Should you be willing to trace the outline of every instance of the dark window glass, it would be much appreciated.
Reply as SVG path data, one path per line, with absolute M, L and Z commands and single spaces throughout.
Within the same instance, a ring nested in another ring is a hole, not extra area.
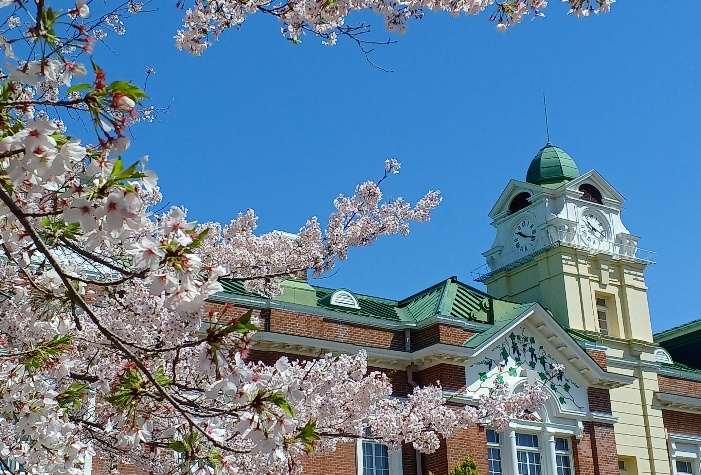
M 526 192 L 523 192 L 516 195 L 511 202 L 509 206 L 509 210 L 510 214 L 512 214 L 531 205 L 529 200 L 530 194 Z
M 602 195 L 599 190 L 592 185 L 588 184 L 584 184 L 579 187 L 579 191 L 582 192 L 581 199 L 591 202 L 595 203 L 602 204 Z

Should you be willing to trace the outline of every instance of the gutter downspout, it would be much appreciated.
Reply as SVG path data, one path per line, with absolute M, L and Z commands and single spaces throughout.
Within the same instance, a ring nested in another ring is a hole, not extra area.
M 406 367 L 407 383 L 411 387 L 412 393 L 414 388 L 418 387 L 418 383 L 413 380 L 413 372 L 416 368 L 416 365 L 412 364 Z M 423 475 L 422 470 L 422 461 L 421 452 L 417 449 L 415 449 L 415 453 L 416 475 Z M 405 352 L 411 352 L 411 329 L 405 329 Z

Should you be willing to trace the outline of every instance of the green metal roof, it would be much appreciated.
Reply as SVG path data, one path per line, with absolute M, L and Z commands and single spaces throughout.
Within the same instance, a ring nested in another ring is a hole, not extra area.
M 698 319 L 669 329 L 656 334 L 653 336 L 653 340 L 657 343 L 666 348 L 669 346 L 671 347 L 686 343 L 690 340 L 696 340 L 701 338 L 701 319 Z
M 470 348 L 476 348 L 489 340 L 512 322 L 523 314 L 526 310 L 534 305 L 533 303 L 519 304 L 497 300 L 494 303 L 494 313 L 495 317 L 493 326 L 483 332 L 476 334 L 464 343 L 464 346 Z
M 452 277 L 430 287 L 402 300 L 394 300 L 353 293 L 358 303 L 358 309 L 337 305 L 332 305 L 330 297 L 337 289 L 311 285 L 301 281 L 283 281 L 284 294 L 274 299 L 288 302 L 367 318 L 398 322 L 419 322 L 435 316 L 450 317 L 459 320 L 487 323 L 493 322 L 494 298 L 477 289 L 458 281 L 456 277 Z M 224 289 L 221 296 L 230 295 L 261 298 L 260 296 L 245 291 L 242 282 L 225 279 L 221 279 Z
M 689 373 L 697 374 L 697 375 L 701 374 L 701 369 L 696 368 L 692 367 L 679 363 L 661 363 L 661 367 L 667 370 L 672 371 L 676 371 L 684 373 L 684 372 Z
M 579 343 L 595 343 L 597 340 L 593 337 L 586 334 L 569 328 L 564 328 L 567 332 L 573 339 Z
M 668 351 L 674 361 L 680 363 L 697 368 L 701 368 L 701 353 L 698 352 L 698 348 L 701 343 L 701 318 L 653 335 L 653 341 Z
M 537 154 L 533 159 L 527 171 L 526 182 L 550 188 L 556 188 L 580 176 L 580 173 L 573 159 L 562 149 L 548 142 Z

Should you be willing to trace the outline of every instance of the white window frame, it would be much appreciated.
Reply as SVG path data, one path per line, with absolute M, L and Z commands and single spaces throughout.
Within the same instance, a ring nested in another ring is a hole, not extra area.
M 567 437 L 561 437 L 555 436 L 555 452 L 556 460 L 555 475 L 573 475 L 574 471 L 572 444 L 571 438 Z M 558 449 L 557 444 L 557 439 L 561 439 L 566 441 L 567 449 Z M 559 458 L 564 458 L 568 460 L 569 466 L 567 467 L 559 463 Z M 570 473 L 568 474 L 564 472 L 565 468 L 569 469 Z M 558 472 L 561 467 L 563 468 L 563 473 L 561 474 Z
M 605 336 L 609 336 L 611 333 L 611 324 L 609 316 L 609 312 L 606 298 L 601 296 L 596 296 L 595 299 L 596 306 L 597 322 L 599 329 L 600 333 Z M 603 319 L 604 325 L 601 325 Z
M 393 450 L 388 447 L 388 457 L 389 475 L 403 475 L 402 458 L 402 453 L 401 449 L 397 450 Z M 359 475 L 365 475 L 364 470 L 363 443 L 369 443 L 379 445 L 384 445 L 380 441 L 371 439 L 358 439 L 356 443 L 356 473 Z
M 690 462 L 693 475 L 701 475 L 701 437 L 682 434 L 669 433 L 668 438 L 668 448 L 670 459 L 671 471 L 672 475 L 685 475 L 685 472 L 678 472 L 676 461 Z
M 489 470 L 488 475 L 504 475 L 504 468 L 502 456 L 501 435 L 500 433 L 491 429 L 487 429 L 487 448 L 488 470 Z M 499 464 L 499 472 L 492 471 L 492 460 Z M 492 432 L 496 438 L 496 442 L 489 442 L 489 432 Z M 491 456 L 492 452 L 490 451 L 498 451 L 498 458 L 492 458 Z
M 515 433 L 516 439 L 516 461 L 519 475 L 543 475 L 544 469 L 544 456 L 540 439 L 540 437 L 536 434 L 524 431 L 519 431 Z M 535 446 L 525 445 L 519 445 L 519 436 L 528 437 L 535 441 L 536 445 Z M 521 472 L 520 469 L 523 464 L 527 467 L 526 472 Z M 521 454 L 525 455 L 526 459 L 526 462 L 521 461 Z
M 501 475 L 520 475 L 518 457 L 519 452 L 539 454 L 540 475 L 557 475 L 558 456 L 567 456 L 570 463 L 570 475 L 576 475 L 573 453 L 576 432 L 570 430 L 564 426 L 556 428 L 533 424 L 512 423 L 510 428 L 504 431 L 495 433 L 499 436 L 499 443 L 487 442 L 487 449 L 500 449 Z M 536 436 L 538 447 L 530 447 L 517 445 L 517 434 Z M 557 450 L 557 439 L 564 439 L 568 441 L 568 450 Z M 538 471 L 529 469 L 527 475 L 535 475 Z M 489 461 L 489 451 L 487 457 Z
M 686 458 L 675 458 L 675 464 L 674 469 L 677 474 L 682 475 L 693 475 L 694 473 L 694 464 L 695 460 L 694 459 Z M 686 472 L 680 472 L 678 468 L 678 464 L 681 462 L 684 463 L 688 463 L 691 470 L 692 471 Z

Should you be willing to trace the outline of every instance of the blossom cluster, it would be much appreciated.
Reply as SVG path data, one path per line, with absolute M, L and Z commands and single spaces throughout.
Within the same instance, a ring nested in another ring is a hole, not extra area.
M 179 471 L 265 474 L 301 472 L 303 455 L 331 451 L 339 441 L 362 436 L 367 428 L 390 444 L 411 443 L 419 450 L 434 451 L 440 438 L 467 424 L 485 420 L 498 426 L 510 417 L 542 403 L 545 391 L 536 386 L 515 395 L 496 387 L 478 408 L 452 409 L 446 406 L 439 386 L 416 389 L 407 400 L 391 399 L 391 387 L 385 374 L 368 371 L 366 354 L 328 356 L 308 361 L 279 360 L 272 365 L 248 361 L 256 328 L 255 316 L 230 307 L 205 311 L 205 300 L 222 289 L 220 277 L 244 280 L 248 289 L 270 297 L 280 292 L 280 279 L 309 270 L 319 276 L 347 257 L 349 248 L 369 245 L 382 235 L 408 234 L 410 223 L 426 222 L 441 199 L 439 192 L 430 192 L 413 206 L 401 199 L 383 200 L 380 183 L 400 169 L 399 161 L 387 160 L 382 180 L 360 184 L 351 196 L 339 196 L 325 228 L 313 217 L 295 235 L 278 232 L 255 234 L 257 217 L 250 209 L 224 226 L 217 223 L 199 224 L 188 218 L 186 209 L 175 206 L 163 212 L 152 211 L 161 199 L 156 174 L 147 168 L 147 156 L 130 163 L 121 156 L 130 149 L 129 128 L 149 115 L 145 92 L 128 81 L 112 81 L 93 59 L 87 67 L 83 55 L 91 54 L 107 28 L 124 34 L 124 16 L 142 11 L 143 4 L 130 1 L 88 23 L 99 4 L 78 0 L 63 12 L 38 1 L 31 15 L 23 1 L 0 0 L 9 15 L 0 32 L 1 44 L 8 59 L 0 77 L 0 308 L 0 398 L 4 418 L 0 419 L 0 456 L 21 463 L 29 473 L 80 474 L 87 457 L 97 453 L 113 463 L 131 463 L 157 475 Z M 96 137 L 94 145 L 68 135 L 67 125 L 49 114 L 63 107 L 92 123 Z
M 401 34 L 405 32 L 409 19 L 422 18 L 426 9 L 435 12 L 444 11 L 453 16 L 479 14 L 491 7 L 495 9 L 490 18 L 496 25 L 497 31 L 505 31 L 509 27 L 521 22 L 526 15 L 544 16 L 543 10 L 548 4 L 547 0 L 516 0 L 500 2 L 493 0 L 291 0 L 278 3 L 268 0 L 195 0 L 192 8 L 188 9 L 183 20 L 183 27 L 175 36 L 176 47 L 196 55 L 201 55 L 226 28 L 240 26 L 248 16 L 257 13 L 273 14 L 282 23 L 281 32 L 288 39 L 296 43 L 300 42 L 303 35 L 309 33 L 323 37 L 323 43 L 330 46 L 336 44 L 338 35 L 345 35 L 363 43 L 357 33 L 368 31 L 364 25 L 358 26 L 348 25 L 346 19 L 353 12 L 367 10 L 382 16 L 387 30 Z M 562 0 L 570 5 L 570 12 L 579 17 L 585 17 L 591 13 L 608 12 L 614 0 Z

